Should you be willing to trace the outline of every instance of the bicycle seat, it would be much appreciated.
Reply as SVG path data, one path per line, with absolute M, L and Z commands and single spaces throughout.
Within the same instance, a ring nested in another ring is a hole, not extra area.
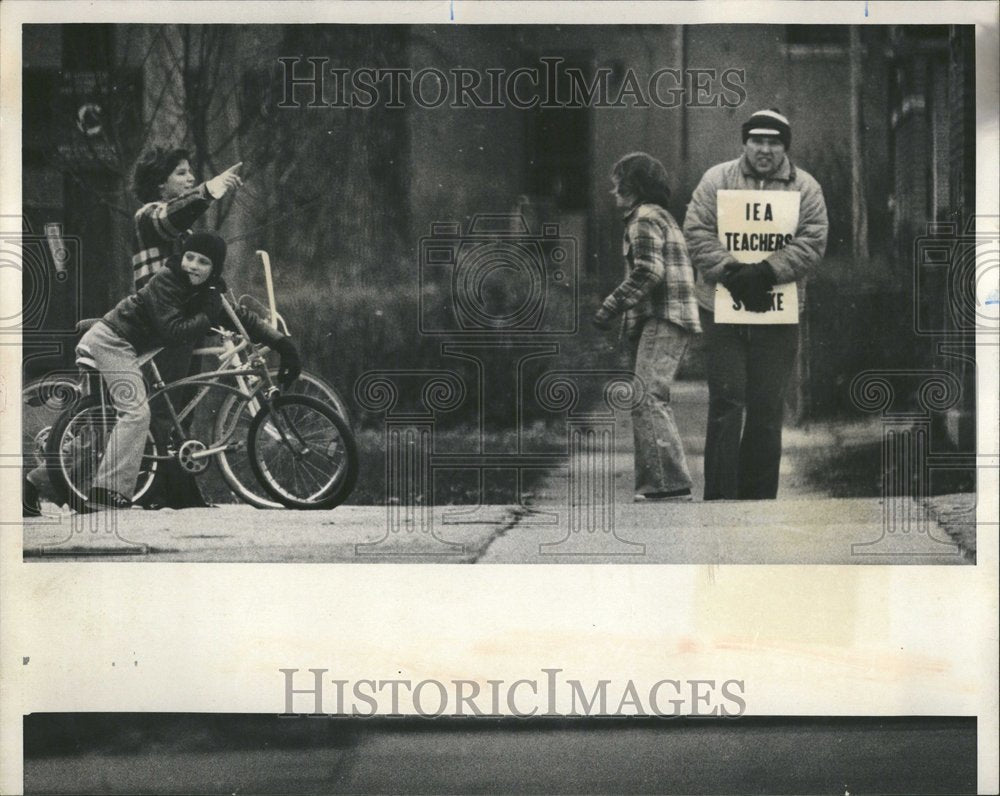
M 75 327 L 75 330 L 78 337 L 81 337 L 92 327 L 102 319 L 100 318 L 89 318 L 78 321 Z

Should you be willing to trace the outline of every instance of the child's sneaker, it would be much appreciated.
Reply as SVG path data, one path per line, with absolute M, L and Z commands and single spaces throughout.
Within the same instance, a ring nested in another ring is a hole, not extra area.
M 115 491 L 100 487 L 92 487 L 88 494 L 87 506 L 93 508 L 127 509 L 132 507 L 132 501 Z

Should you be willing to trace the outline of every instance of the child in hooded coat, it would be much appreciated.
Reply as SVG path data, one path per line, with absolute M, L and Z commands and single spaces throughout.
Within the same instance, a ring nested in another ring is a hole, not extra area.
M 180 258 L 172 258 L 137 292 L 121 301 L 86 333 L 77 347 L 77 355 L 94 361 L 103 378 L 118 413 L 118 420 L 109 438 L 88 498 L 88 503 L 98 507 L 129 508 L 139 472 L 151 417 L 147 392 L 138 357 L 154 348 L 183 346 L 197 343 L 215 324 L 232 328 L 232 323 L 222 306 L 222 294 L 227 290 L 221 276 L 227 251 L 225 241 L 213 232 L 199 232 L 188 237 Z M 252 340 L 269 346 L 281 355 L 278 383 L 287 386 L 298 377 L 301 368 L 297 351 L 290 338 L 279 333 L 250 310 L 236 306 L 235 312 Z

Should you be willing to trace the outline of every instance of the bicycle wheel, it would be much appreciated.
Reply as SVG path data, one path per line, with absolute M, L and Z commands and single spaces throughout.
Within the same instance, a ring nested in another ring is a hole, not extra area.
M 328 405 L 314 398 L 298 395 L 285 395 L 277 398 L 264 406 L 251 421 L 247 442 L 250 463 L 256 477 L 271 496 L 287 507 L 305 509 L 333 508 L 345 500 L 354 488 L 358 473 L 358 454 L 353 434 L 339 415 Z
M 81 390 L 77 380 L 67 375 L 37 377 L 22 388 L 22 451 L 26 465 L 30 462 L 32 466 L 42 466 L 45 461 L 46 442 L 53 426 L 61 413 L 77 402 L 81 396 Z
M 83 399 L 74 407 L 62 414 L 53 426 L 46 444 L 46 466 L 50 479 L 57 489 L 63 489 L 70 507 L 78 509 L 85 503 L 112 430 L 118 419 L 114 407 L 95 396 Z M 142 467 L 138 476 L 132 500 L 137 503 L 153 486 L 159 462 L 151 457 L 161 454 L 162 446 L 157 444 L 150 431 L 144 453 Z
M 309 372 L 303 371 L 295 382 L 288 388 L 283 390 L 283 394 L 303 395 L 315 398 L 330 405 L 353 431 L 353 427 L 347 405 L 334 386 L 329 382 L 317 375 Z M 278 368 L 268 369 L 273 380 L 277 378 Z
M 250 464 L 245 445 L 251 421 L 260 408 L 258 400 L 247 402 L 242 396 L 232 395 L 225 399 L 216 416 L 214 439 L 222 439 L 230 428 L 237 427 L 232 437 L 232 446 L 216 456 L 221 475 L 232 492 L 242 501 L 257 508 L 265 509 L 282 508 L 283 504 L 273 499 L 261 485 Z M 350 425 L 346 406 L 334 387 L 318 376 L 303 371 L 299 378 L 283 393 L 309 396 L 330 404 L 335 411 Z M 278 373 L 274 368 L 272 377 Z

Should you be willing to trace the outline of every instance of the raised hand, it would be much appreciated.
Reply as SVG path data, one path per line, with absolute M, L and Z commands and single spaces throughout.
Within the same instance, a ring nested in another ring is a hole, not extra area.
M 238 173 L 239 168 L 243 165 L 242 161 L 235 164 L 215 177 L 206 181 L 206 187 L 213 198 L 218 199 L 224 196 L 228 191 L 237 189 L 244 184 Z

